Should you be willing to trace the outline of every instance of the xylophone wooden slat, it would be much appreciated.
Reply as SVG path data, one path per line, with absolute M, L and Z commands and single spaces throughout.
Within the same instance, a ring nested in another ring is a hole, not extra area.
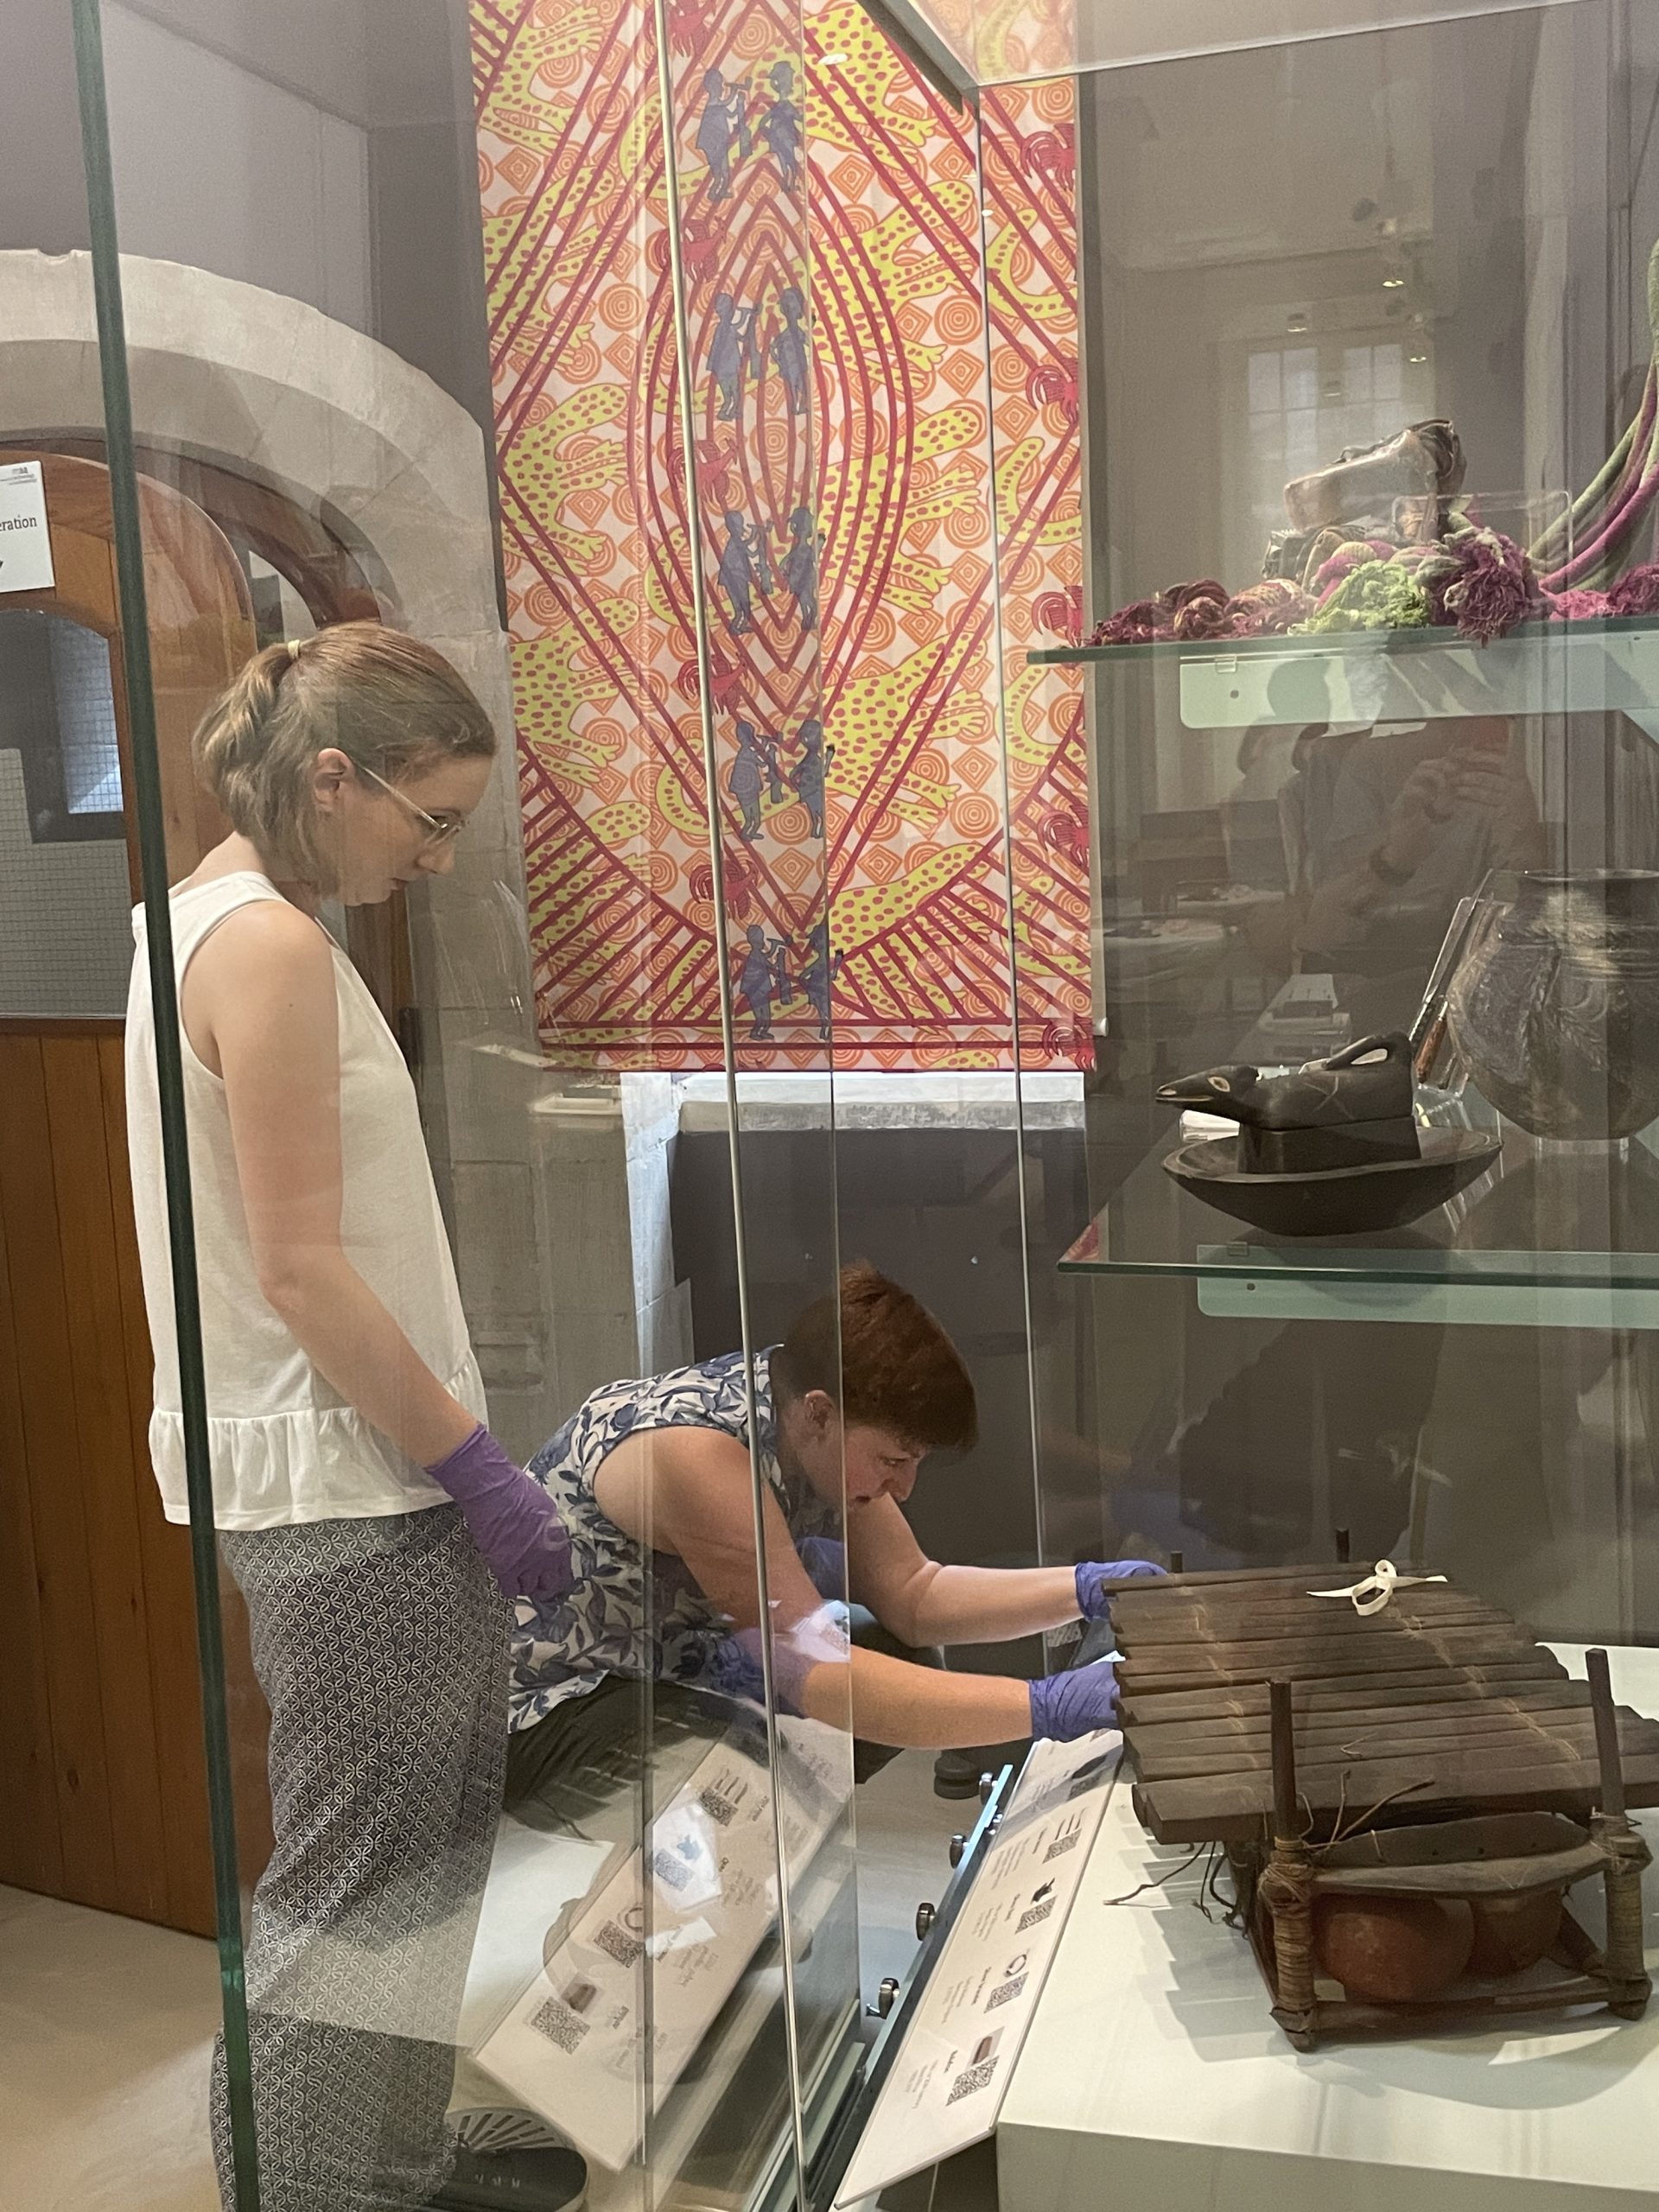
M 1588 1692 L 1533 1635 L 1501 1609 L 1442 1581 L 1397 1589 L 1388 1607 L 1369 1617 L 1312 1592 L 1357 1580 L 1357 1570 L 1294 1567 L 1126 1585 L 1112 1601 L 1123 1726 L 1141 1777 L 1135 1802 L 1154 1834 L 1165 1841 L 1235 1840 L 1255 1834 L 1270 1808 L 1269 1682 L 1287 1682 L 1296 1723 L 1299 1792 L 1315 1824 L 1393 1802 L 1396 1816 L 1431 1817 L 1452 1804 L 1588 1812 L 1597 1801 L 1599 1774 Z M 1633 1802 L 1659 1802 L 1659 1726 L 1624 1711 L 1618 1733 Z
M 1334 1737 L 1298 1744 L 1299 1757 L 1313 1764 L 1344 1760 L 1351 1765 L 1421 1758 L 1433 1762 L 1465 1756 L 1508 1759 L 1517 1764 L 1592 1762 L 1597 1751 L 1593 1720 L 1586 1715 L 1584 1726 L 1567 1726 L 1565 1716 L 1554 1716 L 1561 1725 L 1542 1729 L 1527 1726 L 1523 1719 L 1496 1714 L 1463 1734 L 1423 1738 L 1416 1732 L 1370 1729 L 1357 1742 Z M 1270 1744 L 1264 1738 L 1247 1744 L 1160 1745 L 1137 1740 L 1135 1755 L 1135 1770 L 1142 1783 L 1259 1771 L 1269 1765 Z M 1659 1726 L 1633 1713 L 1620 1715 L 1619 1744 L 1626 1759 L 1646 1754 L 1659 1758 Z
M 1460 1700 L 1480 1694 L 1522 1694 L 1538 1688 L 1558 1687 L 1569 1681 L 1567 1669 L 1553 1654 L 1540 1646 L 1536 1652 L 1497 1666 L 1468 1666 L 1446 1671 L 1389 1670 L 1355 1679 L 1317 1677 L 1293 1684 L 1293 1710 L 1338 1709 L 1370 1703 L 1432 1703 Z M 1179 1691 L 1125 1691 L 1121 1700 L 1125 1723 L 1268 1710 L 1266 1684 L 1252 1681 L 1230 1685 L 1211 1682 Z
M 1298 1745 L 1345 1741 L 1382 1730 L 1417 1732 L 1426 1739 L 1454 1738 L 1478 1731 L 1493 1719 L 1548 1732 L 1562 1726 L 1577 1727 L 1587 1722 L 1589 1702 L 1581 1695 L 1558 1699 L 1554 1704 L 1528 1706 L 1511 1697 L 1422 1705 L 1363 1706 L 1303 1713 L 1296 1725 Z M 1267 1743 L 1271 1733 L 1267 1716 L 1259 1714 L 1219 1716 L 1137 1724 L 1135 1733 L 1135 1749 L 1170 1745 L 1258 1745 Z M 1566 1684 L 1561 1689 L 1582 1692 L 1582 1684 Z
M 1386 1803 L 1395 1815 L 1431 1818 L 1454 1806 L 1484 1810 L 1557 1810 L 1584 1819 L 1598 1802 L 1600 1777 L 1594 1760 L 1522 1765 L 1469 1755 L 1444 1760 L 1400 1760 L 1297 1769 L 1298 1793 L 1313 1818 L 1330 1820 L 1340 1810 L 1354 1822 Z M 1158 1841 L 1173 1843 L 1249 1841 L 1259 1836 L 1272 1804 L 1271 1773 L 1267 1770 L 1201 1779 L 1136 1784 L 1133 1798 L 1139 1818 Z M 1625 1764 L 1626 1801 L 1632 1807 L 1659 1805 L 1659 1754 L 1643 1754 Z

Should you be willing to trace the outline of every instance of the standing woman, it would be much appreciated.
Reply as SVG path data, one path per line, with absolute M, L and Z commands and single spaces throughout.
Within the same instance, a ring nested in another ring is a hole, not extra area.
M 255 1669 L 272 1711 L 269 1758 L 276 1848 L 255 1891 L 246 1966 L 263 2212 L 404 2212 L 414 2205 L 490 2203 L 492 2162 L 458 2158 L 446 2125 L 459 2006 L 501 1796 L 509 1594 L 567 1586 L 569 1546 L 555 1507 L 492 1438 L 407 1067 L 366 987 L 316 917 L 324 899 L 368 906 L 453 865 L 454 840 L 486 792 L 496 740 L 480 702 L 435 651 L 377 624 L 357 622 L 259 652 L 207 715 L 195 737 L 197 770 L 234 829 L 170 894 L 215 1509 L 221 1555 L 247 1600 Z M 126 1030 L 130 1147 L 141 1259 L 156 1366 L 151 1451 L 168 1518 L 188 1519 L 148 950 L 143 909 Z M 222 2044 L 215 2056 L 212 2118 L 222 2195 L 232 2202 Z M 517 2183 L 499 2201 L 531 2202 Z

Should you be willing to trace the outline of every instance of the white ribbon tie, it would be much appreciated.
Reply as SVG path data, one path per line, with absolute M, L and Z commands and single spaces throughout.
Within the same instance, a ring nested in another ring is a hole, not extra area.
M 1442 1574 L 1402 1574 L 1389 1559 L 1377 1560 L 1371 1573 L 1347 1588 L 1309 1592 L 1310 1595 L 1320 1598 L 1351 1600 L 1356 1612 L 1363 1617 L 1376 1614 L 1388 1607 L 1396 1588 L 1431 1583 L 1444 1583 L 1447 1578 Z

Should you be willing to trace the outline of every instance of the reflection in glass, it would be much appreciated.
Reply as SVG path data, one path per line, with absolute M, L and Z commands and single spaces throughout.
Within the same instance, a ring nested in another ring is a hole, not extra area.
M 106 639 L 63 614 L 0 608 L 0 1014 L 111 1015 L 122 1003 L 131 898 L 110 652 Z
M 1618 45 L 1616 10 L 1508 10 L 1140 63 L 1078 79 L 1084 425 L 1091 548 L 1081 632 L 1120 608 L 1113 644 L 1065 664 L 1054 632 L 1033 639 L 1058 685 L 1086 685 L 1096 963 L 1087 1204 L 1054 1240 L 1068 1296 L 1041 1336 L 1046 1517 L 1052 1532 L 1090 1524 L 1200 1567 L 1316 1556 L 1341 1527 L 1366 1554 L 1421 1555 L 1535 1624 L 1626 1638 L 1651 1633 L 1658 1596 L 1648 1376 L 1655 1262 L 1645 1059 L 1646 889 L 1659 849 L 1647 618 L 1588 599 L 1478 645 L 1380 571 L 1346 582 L 1344 618 L 1291 636 L 1261 577 L 1303 585 L 1307 558 L 1359 567 L 1465 515 L 1536 555 L 1552 585 L 1611 578 L 1576 532 L 1597 501 L 1561 490 L 1617 479 L 1649 365 L 1645 276 L 1659 218 L 1652 149 L 1623 155 L 1649 60 Z M 1387 1233 L 1309 1238 L 1266 1233 L 1182 1191 L 1164 1160 L 1228 1128 L 1169 1119 L 1158 1088 L 1212 1070 L 1287 1071 L 1393 1031 L 1412 1038 L 1419 1125 L 1502 1145 L 1497 1161 L 1453 1199 Z M 1605 317 L 1573 290 L 1561 249 L 1570 233 L 1608 302 Z M 1515 87 L 1514 129 L 1486 130 L 1497 82 Z M 1649 557 L 1641 530 L 1618 556 L 1627 570 Z

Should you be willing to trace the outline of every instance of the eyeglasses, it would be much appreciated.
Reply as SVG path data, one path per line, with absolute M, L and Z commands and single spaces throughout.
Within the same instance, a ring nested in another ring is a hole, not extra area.
M 389 793 L 425 827 L 428 844 L 442 845 L 454 840 L 465 826 L 466 817 L 456 814 L 435 815 L 422 807 L 396 785 L 372 770 L 359 763 L 353 763 L 359 775 L 366 778 Z

